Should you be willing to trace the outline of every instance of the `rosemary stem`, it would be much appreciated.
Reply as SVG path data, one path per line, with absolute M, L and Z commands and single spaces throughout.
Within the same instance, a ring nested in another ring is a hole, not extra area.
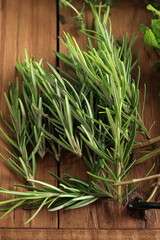
M 81 151 L 78 146 L 76 142 L 74 137 L 72 136 L 71 138 L 76 151 L 79 158 L 81 158 L 82 154 Z
M 113 183 L 113 185 L 117 185 L 115 186 L 120 185 L 122 185 L 120 186 L 125 185 L 126 185 L 140 182 L 152 179 L 157 178 L 159 178 L 160 176 L 160 174 L 156 174 L 154 175 L 142 178 L 129 180 L 127 181 L 125 181 Z
M 157 137 L 156 137 L 152 139 L 142 142 L 138 143 L 133 145 L 132 150 L 134 150 L 140 148 L 146 147 L 159 141 L 160 141 L 160 136 L 159 136 Z
M 160 147 L 156 149 L 142 157 L 138 159 L 137 160 L 135 163 L 135 165 L 142 163 L 148 160 L 149 159 L 150 159 L 160 154 Z
M 34 179 L 31 173 L 29 171 L 28 176 L 29 174 L 29 179 L 34 180 Z M 32 187 L 36 187 L 35 183 L 31 181 L 30 183 Z
M 59 161 L 59 157 L 60 157 L 55 146 L 55 145 L 53 141 L 49 141 L 51 147 L 54 153 L 55 157 L 57 161 L 58 163 Z
M 121 185 L 118 184 L 121 182 L 120 172 L 121 174 L 121 164 L 119 160 L 118 165 L 118 177 L 119 175 L 117 185 L 118 185 L 118 189 L 117 190 L 119 195 L 118 198 L 118 206 L 117 204 L 118 208 L 118 213 L 120 216 L 121 210 L 121 201 L 119 196 L 121 196 Z
M 159 186 L 156 184 L 156 185 L 152 191 L 150 195 L 146 201 L 146 202 L 150 202 L 153 197 L 158 189 Z
M 141 124 L 141 128 L 143 133 L 144 133 L 146 138 L 149 139 L 150 139 L 150 136 L 148 131 L 144 124 L 144 123 L 139 113 L 138 112 L 137 116 Z
M 159 187 L 160 183 L 160 178 L 158 178 L 157 182 L 154 184 L 156 184 L 153 189 L 150 195 L 146 201 L 147 202 L 151 201 L 151 200 L 154 196 Z
M 78 17 L 82 19 L 80 12 L 71 4 L 67 1 L 65 0 L 61 0 L 61 1 L 64 5 L 69 7 L 76 13 Z
M 27 164 L 26 165 L 27 169 L 29 178 L 32 180 L 34 179 L 32 174 L 31 173 L 31 172 Z M 25 159 L 24 154 L 21 146 L 20 148 L 20 153 L 22 158 L 26 163 Z M 29 183 L 31 184 L 31 186 L 35 187 L 35 183 L 33 182 Z
M 118 182 L 117 180 L 118 186 L 117 190 L 118 192 L 118 203 L 117 205 L 118 215 L 121 215 L 121 198 L 120 200 L 121 192 L 121 185 L 118 184 L 121 182 L 121 169 L 122 171 L 121 164 L 121 160 L 119 156 L 120 156 L 120 118 L 117 113 L 117 140 L 118 138 L 117 144 L 117 148 L 116 146 L 117 150 L 118 164 L 117 177 L 118 175 Z M 120 112 L 121 110 L 121 104 L 120 106 Z

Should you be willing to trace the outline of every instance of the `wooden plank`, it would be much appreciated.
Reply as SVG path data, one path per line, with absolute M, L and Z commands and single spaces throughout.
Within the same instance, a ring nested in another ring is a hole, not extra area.
M 99 228 L 99 224 L 98 222 L 96 204 L 92 204 L 89 206 L 87 206 L 83 208 L 72 210 L 67 211 L 65 210 L 60 211 L 59 216 L 59 228 Z M 81 179 L 86 180 L 88 177 L 86 173 L 86 167 L 83 161 L 83 159 L 80 159 L 76 156 L 75 155 L 65 151 L 61 158 L 60 163 L 60 174 L 62 178 L 64 173 L 67 173 L 73 176 L 78 177 Z M 68 23 L 64 24 L 60 23 L 60 37 L 63 31 L 68 32 L 73 36 L 74 36 L 81 47 L 86 47 L 87 43 L 87 40 L 85 36 L 81 34 L 79 29 L 75 29 L 75 21 L 73 22 L 69 20 L 76 14 L 69 8 L 67 8 L 65 12 L 63 9 L 60 13 L 64 16 L 67 22 Z M 88 26 L 90 26 L 91 28 L 92 23 L 91 18 L 92 20 L 92 16 L 89 10 L 86 13 Z M 75 1 L 74 3 L 79 10 L 80 10 L 82 1 Z M 64 46 L 63 46 L 60 41 L 60 52 L 65 52 L 66 54 L 66 50 Z M 60 66 L 67 70 L 62 64 Z
M 23 223 L 31 214 L 31 212 L 23 212 L 19 210 L 11 214 L 0 222 L 0 227 L 15 227 L 16 229 L 0 229 L 0 235 L 1 239 L 23 239 L 30 239 L 31 237 L 35 239 L 88 239 L 136 239 L 160 239 L 160 234 L 159 230 L 139 230 L 135 231 L 125 230 L 118 231 L 100 230 L 72 230 L 70 228 L 87 229 L 97 228 L 106 229 L 141 229 L 145 227 L 145 221 L 139 218 L 133 218 L 130 213 L 125 211 L 120 219 L 114 214 L 115 210 L 113 205 L 98 202 L 84 208 L 71 211 L 60 211 L 59 227 L 65 230 L 28 229 L 29 228 L 57 228 L 57 213 L 48 213 L 45 208 L 30 224 L 24 226 Z M 3 6 L 3 10 L 0 10 L 0 18 L 2 29 L 0 29 L 1 35 L 0 45 L 1 47 L 0 73 L 1 77 L 1 91 L 8 90 L 8 81 L 15 81 L 16 72 L 14 67 L 18 57 L 24 58 L 24 48 L 27 48 L 30 57 L 36 56 L 37 60 L 43 57 L 44 61 L 48 61 L 55 65 L 56 61 L 55 56 L 52 58 L 52 48 L 56 49 L 56 1 L 48 0 L 33 1 L 29 0 L 25 1 L 21 0 L 5 0 Z M 120 39 L 121 35 L 128 31 L 130 37 L 134 30 L 139 36 L 134 48 L 134 54 L 138 49 L 140 53 L 139 62 L 142 74 L 140 86 L 140 91 L 143 92 L 143 85 L 145 81 L 148 87 L 145 114 L 145 122 L 148 127 L 157 119 L 157 124 L 152 131 L 152 136 L 156 136 L 160 134 L 160 127 L 158 126 L 159 116 L 158 108 L 159 104 L 158 95 L 158 91 L 160 84 L 158 80 L 159 74 L 152 66 L 157 60 L 153 52 L 145 46 L 142 40 L 142 35 L 137 28 L 138 24 L 143 23 L 149 24 L 151 15 L 145 9 L 143 3 L 138 0 L 133 1 L 121 0 L 117 0 L 117 5 L 111 8 L 111 17 L 113 29 L 113 33 L 116 39 Z M 65 152 L 61 157 L 60 168 L 61 177 L 64 172 L 85 179 L 88 177 L 83 173 L 86 169 L 82 159 L 79 159 L 73 155 Z M 74 14 L 71 10 L 67 9 L 66 13 L 62 14 L 66 16 L 68 23 L 64 25 L 60 23 L 60 33 L 64 30 L 69 32 L 76 37 L 81 46 L 86 46 L 86 38 L 78 31 L 74 29 L 74 23 L 69 23 L 68 16 L 71 18 Z M 15 182 L 23 183 L 20 179 L 1 163 L 0 178 L 1 176 L 1 186 L 10 188 Z M 52 183 L 52 178 L 48 177 L 47 170 L 51 170 L 56 171 L 56 164 L 53 159 L 47 157 L 40 164 L 38 177 Z M 146 226 L 148 228 L 160 228 L 160 215 L 158 211 L 149 211 Z M 142 167 L 138 167 L 133 176 L 137 174 L 145 175 L 146 169 L 151 166 L 151 161 Z M 146 198 L 146 193 L 150 188 L 151 182 L 142 185 L 138 192 Z M 6 103 L 5 105 L 3 94 L 1 94 L 1 107 L 5 115 L 7 114 Z M 0 145 L 4 148 L 0 151 L 6 156 L 4 149 L 7 143 L 4 143 L 4 138 L 0 138 Z M 89 12 L 86 13 L 88 25 L 92 25 L 92 18 Z M 65 52 L 64 48 L 60 43 L 60 51 Z M 17 229 L 26 227 L 27 229 Z M 79 0 L 76 5 L 79 6 Z
M 116 5 L 111 8 L 111 19 L 113 30 L 113 34 L 115 38 L 121 40 L 121 35 L 127 32 L 130 38 L 134 31 L 138 35 L 138 39 L 134 47 L 134 56 L 139 49 L 140 51 L 140 58 L 139 62 L 141 66 L 142 70 L 142 79 L 140 85 L 140 89 L 143 93 L 143 83 L 145 82 L 149 84 L 149 90 L 151 82 L 149 78 L 152 66 L 155 59 L 153 52 L 149 62 L 146 56 L 147 47 L 144 46 L 142 39 L 142 35 L 137 27 L 141 22 L 148 24 L 150 15 L 145 9 L 145 5 L 139 1 L 128 1 L 125 0 L 121 1 L 116 1 Z M 130 228 L 134 229 L 139 228 L 145 228 L 145 223 L 144 219 L 138 218 L 132 218 L 131 213 L 126 210 L 123 212 L 121 217 L 117 217 L 115 213 L 115 208 L 113 204 L 104 203 L 100 204 L 99 202 L 91 205 L 91 206 L 84 209 L 74 210 L 70 212 L 60 212 L 60 228 L 71 228 L 82 227 L 88 228 L 92 227 L 97 228 L 113 229 Z M 80 175 L 81 177 L 85 177 L 81 171 L 85 168 L 82 161 L 78 161 L 78 159 L 74 156 L 68 160 L 65 158 L 63 162 L 61 160 L 61 176 L 65 172 L 75 176 Z M 64 30 L 75 36 L 81 46 L 86 47 L 86 42 L 85 37 L 81 35 L 79 31 L 74 29 L 73 23 L 65 24 L 60 24 L 60 33 Z M 146 108 L 145 114 L 146 124 L 148 128 L 153 121 L 153 118 L 157 119 L 155 115 L 154 117 L 150 108 L 150 103 Z M 148 167 L 148 170 L 152 163 L 148 163 L 147 168 L 143 168 L 137 167 L 134 171 L 132 175 L 134 177 L 137 175 L 144 176 L 146 173 Z M 145 198 L 150 186 L 151 185 L 147 183 L 142 185 L 137 192 Z M 67 11 L 62 13 L 69 22 L 68 16 L 73 17 L 74 13 L 68 8 Z M 91 25 L 92 23 L 92 18 L 88 11 L 86 14 L 88 23 Z M 158 127 L 151 132 L 153 137 L 158 135 Z M 60 44 L 60 52 L 66 52 L 66 51 L 62 44 Z M 153 107 L 156 115 L 157 109 L 157 103 Z M 80 4 L 78 1 L 77 6 L 80 10 Z M 97 217 L 91 217 L 93 212 Z M 142 103 L 143 94 L 141 94 L 141 101 Z M 147 96 L 147 104 L 150 96 Z M 154 98 L 158 99 L 157 94 Z M 146 64 L 148 65 L 146 70 Z M 71 220 L 74 219 L 74 222 Z
M 23 235 L 23 240 L 33 239 L 36 240 L 89 240 L 121 240 L 151 240 L 149 239 L 155 240 L 159 240 L 160 238 L 160 230 L 81 230 L 65 229 L 61 230 L 45 229 L 1 229 L 0 232 L 0 240 L 21 240 Z
M 52 49 L 56 48 L 57 41 L 56 38 L 57 32 L 56 5 L 56 1 L 48 0 L 47 1 L 41 0 L 30 0 L 26 1 L 20 0 L 19 12 L 19 16 L 18 43 L 18 55 L 23 61 L 24 57 L 24 49 L 26 48 L 30 57 L 35 56 L 38 62 L 42 57 L 45 64 L 46 60 L 56 67 L 56 60 L 55 55 L 53 58 Z M 23 211 L 23 215 L 21 209 L 15 211 L 16 219 L 16 227 L 30 227 L 39 228 L 43 227 L 52 228 L 57 228 L 57 212 L 52 213 L 48 213 L 47 209 L 43 208 L 38 215 L 33 221 L 29 223 L 24 226 L 24 222 L 28 219 L 28 216 L 31 216 L 35 210 L 33 211 Z M 57 168 L 55 159 L 51 156 L 47 156 L 42 160 L 39 159 L 38 164 L 37 175 L 37 179 L 52 183 L 56 185 L 56 182 L 48 173 L 49 170 L 57 174 Z
M 154 137 L 158 136 L 160 133 L 159 116 L 158 112 L 159 106 L 158 89 L 160 89 L 160 85 L 158 73 L 153 67 L 154 63 L 158 61 L 152 50 L 145 46 L 143 40 L 143 36 L 140 32 L 137 27 L 141 22 L 149 26 L 151 17 L 152 17 L 151 13 L 146 10 L 144 4 L 139 1 L 117 1 L 117 11 L 116 6 L 111 9 L 111 19 L 113 28 L 113 32 L 117 39 L 120 39 L 120 35 L 128 32 L 130 38 L 134 31 L 138 36 L 134 48 L 134 53 L 139 52 L 139 64 L 141 68 L 140 93 L 140 101 L 142 104 L 143 94 L 143 87 L 145 82 L 147 86 L 147 93 L 145 110 L 144 115 L 144 122 L 148 129 L 155 120 L 157 123 L 153 128 L 151 132 L 151 136 Z M 127 221 L 129 213 L 123 214 L 122 212 L 122 218 L 111 218 L 114 220 L 110 220 L 110 224 L 105 223 L 104 221 L 100 221 L 103 227 L 119 228 L 123 226 L 125 229 L 125 223 L 127 223 L 127 229 L 128 227 L 132 228 L 132 223 Z M 160 227 L 159 223 L 160 213 L 157 211 L 152 210 L 147 212 L 147 220 L 145 224 L 147 228 L 158 228 Z M 137 175 L 141 176 L 145 175 L 147 171 L 152 165 L 154 161 L 159 158 L 154 159 L 136 168 L 136 175 L 134 170 L 132 177 L 133 176 Z M 153 181 L 149 181 L 151 182 L 144 183 L 140 186 L 139 190 L 135 191 L 146 200 L 148 194 L 151 190 L 151 185 Z M 137 222 L 137 224 L 144 225 L 144 221 L 141 219 L 133 220 Z M 158 167 L 152 172 L 157 174 Z M 134 76 L 136 76 L 136 72 L 134 72 Z M 116 22 L 118 18 L 118 23 Z M 111 217 L 113 216 L 111 213 Z M 103 216 L 104 215 L 98 215 Z
M 88 206 L 86 206 L 86 207 L 73 210 L 61 210 L 59 213 L 59 228 L 99 228 L 99 227 L 96 204 L 92 204 Z M 87 174 L 85 174 L 86 170 L 87 170 L 85 165 L 84 164 L 83 159 L 80 159 L 74 155 L 68 152 L 65 152 L 62 156 L 60 160 L 60 164 L 61 178 L 65 172 L 66 173 L 79 178 L 83 180 L 87 180 Z M 64 158 L 62 157 L 65 156 Z
M 0 9 L 2 9 L 3 4 L 3 0 L 0 0 Z
M 158 111 L 158 90 L 160 86 L 156 76 L 152 67 L 156 60 L 154 53 L 148 48 L 144 44 L 143 40 L 143 36 L 138 29 L 137 26 L 141 23 L 148 25 L 150 24 L 150 19 L 152 15 L 145 9 L 145 4 L 141 1 L 124 1 L 116 1 L 116 5 L 111 8 L 111 18 L 113 33 L 116 39 L 120 40 L 122 34 L 128 33 L 128 37 L 130 38 L 134 31 L 138 37 L 135 43 L 133 50 L 134 56 L 138 50 L 139 52 L 139 64 L 141 68 L 140 93 L 140 102 L 142 104 L 144 83 L 146 83 L 147 87 L 147 94 L 145 111 L 144 116 L 145 125 L 149 128 L 155 119 L 157 121 L 157 125 L 153 129 L 151 132 L 152 137 L 158 136 L 160 133 L 160 128 L 158 124 L 159 117 L 157 113 Z M 148 216 L 148 220 L 146 221 L 139 216 L 135 216 L 130 213 L 126 210 L 123 212 L 121 217 L 117 217 L 115 214 L 115 209 L 113 204 L 105 204 L 105 203 L 99 206 L 98 216 L 100 224 L 100 228 L 114 229 L 127 228 L 144 228 L 147 223 L 148 228 L 150 224 L 149 225 L 151 215 Z M 153 164 L 153 160 L 135 168 L 132 172 L 129 177 L 130 178 L 137 176 L 144 176 Z M 134 192 L 144 198 L 144 201 L 147 197 L 147 195 L 151 190 L 151 183 L 154 181 L 149 181 L 149 182 L 141 184 L 139 188 Z M 159 227 L 158 221 L 159 217 L 158 211 L 157 213 L 155 222 L 158 229 Z M 133 74 L 136 80 L 136 69 Z M 152 215 L 155 216 L 155 211 L 152 211 Z M 157 167 L 154 172 L 157 173 Z M 155 81 L 151 81 L 152 78 Z
M 0 69 L 1 83 L 0 81 L 1 87 L 0 86 L 1 91 L 0 98 L 1 108 L 7 120 L 9 119 L 8 112 L 4 98 L 3 92 L 8 90 L 8 85 L 9 81 L 15 81 L 16 72 L 15 67 L 15 63 L 17 59 L 17 42 L 18 20 L 18 12 L 17 10 L 19 7 L 18 1 L 9 1 L 7 0 L 3 2 L 3 9 L 0 10 L 1 24 L 1 33 L 0 31 L 1 39 L 1 43 L 0 48 L 1 52 Z M 1 167 L 0 169 L 1 187 L 11 188 L 11 187 L 16 179 L 16 177 L 9 168 L 6 167 L 1 158 L 0 161 Z M 0 223 L 1 227 L 9 226 L 12 227 L 14 226 L 14 211 L 10 215 L 5 218 L 5 220 Z M 8 155 L 5 150 L 6 145 L 9 147 L 1 133 L 0 144 L 1 148 L 0 151 L 6 158 Z M 11 134 L 4 124 L 1 120 L 1 126 L 7 134 Z M 3 201 L 9 197 L 7 196 L 3 196 Z M 0 198 L 2 201 L 2 194 Z
M 118 39 L 119 39 L 120 34 L 128 32 L 130 37 L 134 31 L 138 37 L 135 44 L 134 49 L 134 53 L 139 52 L 139 64 L 141 68 L 140 93 L 140 102 L 142 104 L 144 83 L 146 84 L 147 88 L 147 92 L 145 109 L 144 114 L 144 121 L 147 128 L 149 128 L 155 120 L 156 123 L 151 132 L 151 137 L 155 137 L 160 135 L 160 126 L 159 119 L 160 121 L 159 112 L 159 103 L 158 92 L 160 88 L 159 73 L 156 68 L 153 68 L 153 65 L 159 60 L 152 50 L 145 46 L 143 40 L 143 36 L 138 29 L 137 26 L 142 23 L 147 24 L 145 25 L 150 26 L 150 21 L 153 16 L 150 12 L 146 10 L 144 5 L 142 1 L 118 1 L 117 8 L 118 6 L 118 11 L 112 7 L 111 12 L 111 19 L 114 31 Z M 147 212 L 147 219 L 145 223 L 145 228 L 160 228 L 160 211 L 151 210 Z M 151 166 L 152 166 L 153 162 L 158 161 L 159 157 L 157 157 L 143 164 L 136 169 L 137 175 L 144 176 Z M 151 186 L 154 181 L 145 182 L 141 185 L 138 192 L 145 200 L 148 196 L 152 189 Z M 159 166 L 157 166 L 152 173 L 158 173 Z M 118 30 L 117 29 L 117 22 L 115 18 L 114 18 L 115 14 L 117 19 L 119 19 Z M 122 220 L 118 219 L 115 221 L 118 223 L 112 226 L 118 226 L 116 225 Z M 123 14 L 124 9 L 127 14 Z
M 18 55 L 23 61 L 24 55 L 24 48 L 26 48 L 30 57 L 34 57 L 35 56 L 38 61 L 42 58 L 44 63 L 48 61 L 54 66 L 56 66 L 56 57 L 52 50 L 57 48 L 57 24 L 56 1 L 48 0 L 28 0 L 26 1 L 20 0 L 19 13 L 19 22 L 18 39 Z
M 3 62 L 1 61 L 2 80 L 1 81 L 2 86 L 1 91 L 7 90 L 9 81 L 15 82 L 15 77 L 17 73 L 15 69 L 15 64 L 18 60 L 18 56 L 23 62 L 24 56 L 24 49 L 26 48 L 30 57 L 36 56 L 37 61 L 43 56 L 44 63 L 47 61 L 56 66 L 56 60 L 55 55 L 53 58 L 52 49 L 56 49 L 57 37 L 56 39 L 57 31 L 56 8 L 56 1 L 48 0 L 34 0 L 36 1 L 29 0 L 25 1 L 21 0 L 15 0 L 13 1 L 9 0 L 4 2 L 2 13 L 2 43 L 1 45 Z M 53 228 L 57 228 L 57 213 L 49 213 L 45 208 L 40 212 L 37 218 L 25 226 L 24 223 L 33 213 L 35 211 L 24 211 L 20 208 L 2 220 L 0 224 L 1 227 L 30 227 L 40 228 L 44 227 Z M 57 162 L 50 156 L 46 156 L 45 159 L 39 161 L 37 173 L 37 179 L 56 184 L 56 182 L 48 173 L 49 170 L 55 173 L 57 172 Z M 1 168 L 1 186 L 11 188 L 14 183 L 18 183 L 22 184 L 25 183 L 23 179 L 17 177 L 17 175 L 12 172 L 3 164 Z M 4 111 L 4 115 L 7 115 L 8 111 L 4 102 L 3 94 L 1 94 L 1 107 Z M 6 147 L 6 142 L 5 144 L 1 138 L 1 146 Z M 1 152 L 6 156 L 6 152 L 2 151 Z M 5 195 L 4 198 L 8 198 Z

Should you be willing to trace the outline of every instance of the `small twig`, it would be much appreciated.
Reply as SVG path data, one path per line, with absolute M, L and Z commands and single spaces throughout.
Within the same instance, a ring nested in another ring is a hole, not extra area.
M 155 143 L 159 141 L 160 141 L 160 136 L 156 137 L 152 139 L 142 142 L 138 143 L 133 145 L 132 150 L 134 150 L 140 148 L 146 147 Z
M 35 180 L 34 179 L 30 172 L 29 173 L 28 175 L 31 180 Z M 30 182 L 31 186 L 36 187 L 35 183 L 34 182 Z
M 51 147 L 54 153 L 55 157 L 57 161 L 58 163 L 59 161 L 59 159 L 60 157 L 54 144 L 53 141 L 49 141 Z
M 138 112 L 137 116 L 139 120 L 142 124 L 141 129 L 143 130 L 143 134 L 144 133 L 146 138 L 149 139 L 150 139 L 150 136 L 144 124 L 144 122 L 141 117 L 139 113 Z
M 160 174 L 155 174 L 157 175 L 154 175 L 147 177 L 144 178 L 134 179 L 126 181 L 119 182 L 113 183 L 114 187 L 116 185 L 117 186 L 118 185 L 122 185 L 120 186 L 125 185 L 132 184 L 144 181 L 156 178 L 159 178 L 160 176 Z
M 77 144 L 73 136 L 72 138 L 71 138 L 76 151 L 79 158 L 80 157 L 81 159 L 82 153 Z
M 138 159 L 135 163 L 135 165 L 137 165 L 146 161 L 149 159 L 153 158 L 154 157 L 155 157 L 160 154 L 160 147 L 156 149 L 142 157 Z
M 157 182 L 155 182 L 152 186 L 154 187 L 150 195 L 146 201 L 147 202 L 151 201 L 151 200 L 154 196 L 158 189 L 160 185 L 160 178 L 158 178 Z
M 157 183 L 156 185 L 152 191 L 152 192 L 146 201 L 146 202 L 150 202 L 153 197 L 158 189 L 159 185 Z

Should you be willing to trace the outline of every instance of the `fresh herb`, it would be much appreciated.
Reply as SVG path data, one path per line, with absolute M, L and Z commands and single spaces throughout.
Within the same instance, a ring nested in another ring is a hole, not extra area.
M 153 15 L 154 13 L 155 18 L 151 20 L 151 28 L 147 27 L 146 25 L 142 24 L 139 25 L 139 28 L 144 35 L 144 43 L 151 48 L 157 50 L 155 51 L 159 51 L 160 49 L 160 11 L 155 8 L 151 5 L 149 4 L 147 7 L 148 10 L 152 11 Z M 156 66 L 160 67 L 160 63 L 157 63 Z
M 3 116 L 1 112 L 1 116 L 3 120 L 12 133 L 12 137 L 10 137 L 4 132 L 1 127 L 0 130 L 12 146 L 12 151 L 6 149 L 11 156 L 8 160 L 2 156 L 4 160 L 20 174 L 27 179 L 29 178 L 34 179 L 36 172 L 37 161 L 36 159 L 38 154 L 42 159 L 46 152 L 46 140 L 42 131 L 42 127 L 46 126 L 42 119 L 42 115 L 37 112 L 32 106 L 33 102 L 41 111 L 42 109 L 42 96 L 38 93 L 38 89 L 36 81 L 33 75 L 33 67 L 31 64 L 31 70 L 29 76 L 26 76 L 26 72 L 25 72 L 20 64 L 17 64 L 17 68 L 22 75 L 23 79 L 22 90 L 23 100 L 20 95 L 18 78 L 17 80 L 16 87 L 12 84 L 10 84 L 9 89 L 9 99 L 6 93 L 4 94 L 10 114 L 11 123 L 8 123 Z M 26 52 L 26 68 L 29 63 L 28 57 Z
M 64 39 L 61 40 L 68 50 L 69 55 L 57 52 L 57 56 L 73 71 L 73 75 L 59 68 L 58 71 L 48 63 L 51 71 L 45 70 L 41 60 L 38 64 L 35 59 L 28 59 L 27 53 L 25 64 L 18 62 L 17 67 L 23 78 L 23 97 L 29 114 L 25 115 L 22 106 L 22 99 L 18 107 L 20 114 L 19 121 L 23 130 L 24 117 L 28 116 L 30 125 L 29 130 L 32 134 L 25 129 L 26 136 L 23 145 L 27 142 L 35 142 L 36 152 L 33 147 L 34 156 L 40 154 L 47 152 L 46 146 L 43 141 L 48 140 L 53 150 L 55 156 L 59 161 L 59 156 L 62 150 L 67 150 L 83 158 L 88 167 L 89 180 L 85 181 L 65 174 L 66 181 L 51 173 L 50 174 L 59 181 L 60 185 L 56 187 L 51 184 L 36 180 L 28 174 L 28 167 L 34 174 L 33 168 L 34 164 L 28 164 L 29 160 L 22 162 L 19 156 L 19 163 L 13 160 L 7 162 L 11 167 L 16 166 L 14 169 L 23 176 L 28 181 L 29 185 L 19 185 L 28 191 L 14 191 L 1 188 L 0 193 L 18 196 L 16 198 L 7 200 L 0 202 L 0 206 L 6 206 L 0 210 L 6 212 L 0 217 L 2 218 L 14 209 L 20 206 L 24 205 L 26 209 L 36 208 L 37 209 L 31 218 L 26 221 L 26 224 L 36 216 L 43 206 L 47 206 L 49 211 L 59 210 L 63 208 L 69 209 L 73 209 L 87 205 L 101 198 L 113 201 L 117 203 L 117 211 L 120 214 L 124 204 L 130 193 L 143 181 L 154 178 L 160 177 L 159 175 L 148 176 L 153 169 L 155 164 L 150 169 L 146 170 L 146 175 L 137 179 L 126 180 L 135 165 L 145 161 L 154 156 L 159 154 L 159 152 L 150 151 L 143 155 L 143 159 L 136 159 L 134 153 L 135 149 L 141 147 L 141 143 L 137 143 L 135 139 L 138 132 L 148 139 L 150 135 L 143 123 L 143 109 L 141 115 L 139 112 L 139 90 L 140 68 L 138 68 L 137 80 L 135 82 L 131 76 L 132 71 L 138 60 L 132 63 L 132 57 L 131 50 L 135 39 L 134 35 L 131 39 L 129 45 L 127 36 L 122 38 L 121 45 L 115 41 L 111 32 L 111 24 L 108 17 L 109 13 L 109 7 L 106 8 L 102 15 L 102 5 L 96 6 L 91 2 L 89 2 L 95 21 L 95 31 L 82 29 L 82 33 L 88 37 L 88 51 L 81 50 L 75 39 L 68 34 L 64 33 Z M 19 95 L 18 86 L 16 90 L 12 90 L 10 96 L 10 102 L 8 105 L 11 115 Z M 6 137 L 13 146 L 19 150 L 18 138 L 16 134 L 17 126 L 14 130 L 17 142 L 13 142 L 5 133 Z M 151 143 L 159 142 L 159 138 L 142 143 L 146 146 Z M 15 98 L 15 102 L 12 101 L 12 94 L 16 91 Z M 97 50 L 93 46 L 93 41 L 97 42 Z M 108 21 L 110 26 L 108 32 L 106 26 Z M 28 159 L 27 151 L 24 146 L 24 152 Z M 35 137 L 42 135 L 45 139 Z M 66 77 L 61 77 L 61 72 Z M 22 168 L 18 167 L 21 163 Z M 37 183 L 40 187 L 36 187 Z M 13 120 L 13 127 L 15 124 Z M 5 99 L 9 102 L 8 98 Z
M 156 51 L 159 58 L 160 44 L 160 11 L 156 9 L 156 7 L 160 7 L 160 5 L 159 1 L 150 1 L 151 5 L 150 3 L 147 7 L 148 11 L 149 9 L 154 15 L 154 19 L 151 20 L 151 28 L 147 27 L 146 25 L 142 24 L 139 25 L 139 28 L 144 35 L 144 43 L 148 46 Z M 153 184 L 153 189 L 151 194 L 148 198 L 147 201 L 149 201 L 152 199 L 159 187 L 159 185 L 160 177 L 157 182 Z M 160 67 L 160 61 L 153 66 L 155 67 Z M 142 162 L 143 160 L 143 156 L 140 160 L 139 158 L 139 162 Z M 157 149 L 153 151 L 155 152 L 160 151 L 159 149 Z M 148 155 L 148 159 L 150 156 L 150 152 Z M 148 2 L 149 4 L 149 1 L 145 1 Z M 159 94 L 160 96 L 160 93 Z

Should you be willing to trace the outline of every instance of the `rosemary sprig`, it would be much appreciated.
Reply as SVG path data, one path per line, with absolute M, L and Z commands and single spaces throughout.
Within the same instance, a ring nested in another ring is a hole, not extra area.
M 9 89 L 9 99 L 6 93 L 4 94 L 5 98 L 10 114 L 11 123 L 8 123 L 4 118 L 1 111 L 1 116 L 8 128 L 12 131 L 13 137 L 9 137 L 3 130 L 1 127 L 0 130 L 6 138 L 12 145 L 13 153 L 8 149 L 5 150 L 12 156 L 8 159 L 1 155 L 2 158 L 13 168 L 26 179 L 34 179 L 36 173 L 37 159 L 37 153 L 42 159 L 44 156 L 46 151 L 45 140 L 44 135 L 43 137 L 42 127 L 45 127 L 44 122 L 42 122 L 42 115 L 38 113 L 32 106 L 33 102 L 41 111 L 42 109 L 42 97 L 38 92 L 38 88 L 34 78 L 32 68 L 29 77 L 27 76 L 23 68 L 23 65 L 19 63 L 17 67 L 23 78 L 23 82 L 22 87 L 23 99 L 20 95 L 19 86 L 19 82 L 17 78 L 16 88 L 13 84 L 10 84 Z M 26 51 L 26 66 L 30 63 Z
M 49 172 L 52 176 L 60 180 L 60 189 L 50 184 L 41 181 L 28 179 L 31 182 L 35 184 L 39 184 L 40 188 L 17 184 L 15 185 L 29 190 L 27 191 L 9 191 L 5 189 L 0 188 L 0 193 L 6 193 L 4 194 L 15 195 L 19 197 L 13 199 L 2 201 L 0 202 L 0 206 L 2 207 L 9 204 L 8 208 L 1 209 L 0 211 L 6 211 L 0 218 L 1 219 L 9 213 L 15 208 L 19 206 L 23 206 L 24 204 L 24 209 L 38 209 L 34 213 L 24 224 L 28 223 L 36 216 L 43 206 L 47 206 L 48 211 L 55 211 L 59 210 L 63 208 L 71 209 L 75 209 L 81 207 L 83 207 L 95 201 L 100 197 L 108 197 L 108 193 L 104 189 L 100 187 L 97 189 L 96 185 L 89 188 L 89 184 L 78 179 L 65 174 L 65 177 L 72 181 L 72 185 L 60 179 L 56 176 L 53 173 Z M 14 205 L 11 204 L 14 203 Z
M 25 57 L 26 69 L 31 63 L 31 70 L 29 74 L 30 75 L 27 75 L 27 71 L 25 71 L 24 66 L 19 59 L 19 64 L 16 64 L 17 69 L 22 76 L 23 78 L 22 86 L 23 96 L 26 108 L 27 108 L 27 115 L 30 122 L 32 124 L 31 129 L 33 129 L 33 133 L 35 140 L 36 143 L 39 143 L 37 150 L 41 158 L 43 158 L 46 152 L 45 139 L 42 135 L 42 131 L 41 128 L 45 126 L 45 122 L 44 122 L 41 114 L 36 111 L 35 110 L 35 109 L 31 107 L 33 103 L 41 111 L 43 110 L 42 103 L 42 99 L 43 97 L 39 91 L 36 81 L 35 77 L 34 76 L 32 63 L 28 62 L 30 61 L 27 54 L 27 52 L 25 49 Z M 42 63 L 42 60 L 40 60 L 39 65 L 43 64 Z M 39 140 L 39 139 L 41 139 L 40 143 Z
M 24 106 L 19 95 L 19 87 L 18 80 L 15 88 L 13 84 L 10 85 L 10 101 L 8 98 L 5 92 L 5 97 L 9 111 L 10 111 L 11 125 L 7 123 L 3 116 L 2 112 L 1 114 L 2 118 L 6 125 L 11 129 L 14 136 L 15 140 L 14 140 L 10 137 L 0 128 L 0 130 L 6 138 L 11 144 L 12 146 L 13 152 L 6 148 L 7 152 L 11 155 L 11 158 L 7 159 L 6 159 L 1 155 L 5 161 L 24 177 L 27 178 L 30 176 L 32 178 L 35 173 L 35 171 L 33 174 L 29 161 L 34 158 L 34 151 L 32 155 L 28 156 L 27 146 L 30 144 L 31 140 L 29 130 L 29 123 L 26 117 L 26 114 Z M 20 163 L 21 167 L 18 166 L 16 162 L 17 161 Z

